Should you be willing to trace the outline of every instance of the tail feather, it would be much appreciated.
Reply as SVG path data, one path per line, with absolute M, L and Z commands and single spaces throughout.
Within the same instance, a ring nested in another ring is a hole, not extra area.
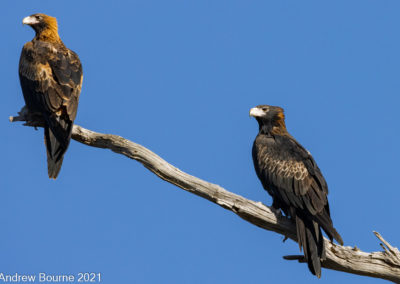
M 308 220 L 297 215 L 296 216 L 296 226 L 297 230 L 298 242 L 300 249 L 303 248 L 304 255 L 308 265 L 309 269 L 313 275 L 316 275 L 319 279 L 321 276 L 321 260 L 326 258 L 322 232 L 318 224 L 312 220 Z
M 64 155 L 68 147 L 71 138 L 72 126 L 72 122 L 64 120 L 61 117 L 46 117 L 46 124 L 44 128 L 45 140 L 47 154 L 48 176 L 52 179 L 56 179 L 61 169 L 62 164 Z

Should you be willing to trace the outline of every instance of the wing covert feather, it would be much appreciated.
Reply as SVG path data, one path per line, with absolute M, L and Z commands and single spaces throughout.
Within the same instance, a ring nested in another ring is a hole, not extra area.
M 306 208 L 313 216 L 322 211 L 327 204 L 327 188 L 326 183 L 310 154 L 302 147 L 297 147 L 297 142 L 293 142 L 289 140 L 283 142 L 270 137 L 258 136 L 255 142 L 255 151 L 254 155 L 259 166 L 259 176 L 261 180 L 264 180 L 263 184 L 265 188 L 268 188 L 272 196 L 280 198 L 286 205 L 301 209 Z

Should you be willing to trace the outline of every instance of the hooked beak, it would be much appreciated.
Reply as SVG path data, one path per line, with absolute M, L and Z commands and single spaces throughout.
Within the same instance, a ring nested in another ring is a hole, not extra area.
M 260 108 L 254 107 L 255 108 L 251 108 L 249 114 L 250 116 L 255 117 L 260 117 L 265 115 L 265 114 Z
M 27 17 L 25 17 L 22 22 L 25 25 L 31 25 L 39 23 L 39 22 L 35 17 L 29 16 Z

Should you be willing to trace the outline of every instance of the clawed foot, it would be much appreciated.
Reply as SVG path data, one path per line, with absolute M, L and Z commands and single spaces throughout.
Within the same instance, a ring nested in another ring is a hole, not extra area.
M 273 205 L 269 208 L 271 208 L 271 210 L 278 218 L 282 217 L 282 212 L 279 208 L 275 208 Z
M 22 121 L 26 123 L 22 124 L 25 126 L 29 126 L 34 127 L 37 131 L 37 127 L 43 127 L 44 123 L 45 123 L 42 115 L 41 114 L 29 112 L 29 111 L 25 105 L 18 113 L 18 116 L 12 117 L 14 116 L 9 117 L 10 122 Z

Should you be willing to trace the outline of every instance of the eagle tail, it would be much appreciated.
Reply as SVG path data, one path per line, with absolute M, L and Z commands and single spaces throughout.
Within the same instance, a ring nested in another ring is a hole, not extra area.
M 61 169 L 62 164 L 64 155 L 69 145 L 72 129 L 72 122 L 64 120 L 57 116 L 46 117 L 46 124 L 44 128 L 45 140 L 47 154 L 48 176 L 52 179 L 56 179 Z
M 333 226 L 332 220 L 331 219 L 328 213 L 324 210 L 322 213 L 314 216 L 315 220 L 317 221 L 326 233 L 332 242 L 334 238 L 340 245 L 343 245 L 343 241 L 340 235 Z
M 297 232 L 298 242 L 300 249 L 303 248 L 304 255 L 311 273 L 319 278 L 321 277 L 321 260 L 325 260 L 326 256 L 323 237 L 321 229 L 319 225 L 315 222 L 306 218 L 303 218 L 296 215 L 296 226 Z

